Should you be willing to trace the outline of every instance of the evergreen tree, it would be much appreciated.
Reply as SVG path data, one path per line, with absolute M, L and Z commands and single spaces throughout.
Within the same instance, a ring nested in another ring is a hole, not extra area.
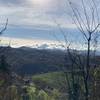
M 9 66 L 7 62 L 6 63 L 6 58 L 3 54 L 1 57 L 0 66 L 0 70 L 1 72 L 9 74 Z

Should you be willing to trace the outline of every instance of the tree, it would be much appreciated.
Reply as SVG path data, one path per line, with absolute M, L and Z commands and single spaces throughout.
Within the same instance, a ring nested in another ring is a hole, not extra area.
M 88 2 L 89 4 L 89 12 L 87 8 L 86 0 L 81 0 L 82 2 L 81 1 L 82 5 L 82 9 L 81 12 L 78 10 L 70 0 L 68 0 L 70 6 L 74 15 L 72 18 L 75 25 L 76 25 L 80 32 L 83 36 L 86 42 L 87 49 L 86 58 L 84 64 L 80 62 L 82 62 L 80 56 L 77 55 L 79 59 L 76 63 L 75 59 L 73 60 L 76 65 L 77 65 L 81 68 L 79 69 L 82 70 L 82 76 L 84 81 L 85 93 L 85 100 L 89 100 L 89 94 L 90 96 L 89 88 L 90 76 L 91 78 L 90 74 L 91 64 L 90 60 L 91 62 L 91 49 L 93 40 L 97 39 L 95 38 L 99 32 L 98 27 L 99 29 L 100 23 L 97 7 L 96 4 L 94 1 L 95 0 L 92 0 Z M 81 17 L 83 16 L 86 18 Z
M 0 70 L 1 72 L 9 74 L 9 65 L 6 61 L 6 59 L 4 55 L 2 55 L 1 58 L 0 66 Z
M 6 62 L 5 57 L 3 54 L 1 57 L 0 70 L 1 71 L 9 73 L 8 72 L 8 67 L 7 69 L 8 65 Z M 8 23 L 8 19 L 7 18 L 4 28 L 0 31 L 0 35 L 4 34 L 3 33 L 7 28 Z
M 7 18 L 4 28 L 0 31 L 0 35 L 2 35 L 4 31 L 6 31 L 8 23 L 8 19 Z
M 77 86 L 80 87 L 81 83 L 83 85 L 84 89 L 84 94 L 85 100 L 89 100 L 91 98 L 89 97 L 91 93 L 90 89 L 90 85 L 91 79 L 92 77 L 90 73 L 91 71 L 91 61 L 92 55 L 91 57 L 91 52 L 93 49 L 94 46 L 94 58 L 93 58 L 95 61 L 95 54 L 97 46 L 97 43 L 99 35 L 99 29 L 100 23 L 98 11 L 97 6 L 94 0 L 90 0 L 86 2 L 86 0 L 81 0 L 81 9 L 78 9 L 71 0 L 67 0 L 69 4 L 71 9 L 72 9 L 73 16 L 71 16 L 72 19 L 77 28 L 80 32 L 79 36 L 80 35 L 82 34 L 84 41 L 85 39 L 86 52 L 85 56 L 81 55 L 77 50 L 71 50 L 70 48 L 71 42 L 69 45 L 67 38 L 65 34 L 61 28 L 60 24 L 58 24 L 55 20 L 55 22 L 60 30 L 62 34 L 64 37 L 66 46 L 55 36 L 59 43 L 64 46 L 67 54 L 65 55 L 66 57 L 67 55 L 71 62 L 70 74 L 64 68 L 64 72 L 66 76 L 66 80 L 68 85 L 69 93 L 69 100 L 78 100 L 78 95 L 77 97 L 76 90 L 78 94 L 79 88 L 76 88 Z M 82 76 L 77 76 L 75 73 L 77 73 Z M 94 60 L 94 69 L 96 64 L 96 63 Z M 82 81 L 84 82 L 80 82 L 80 80 Z M 77 81 L 76 80 L 76 76 L 77 78 Z M 66 58 L 65 60 L 67 61 Z M 81 79 L 79 78 L 81 77 Z

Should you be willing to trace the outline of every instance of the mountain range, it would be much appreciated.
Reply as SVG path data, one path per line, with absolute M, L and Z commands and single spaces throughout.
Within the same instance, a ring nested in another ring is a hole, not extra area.
M 40 73 L 44 73 L 56 71 L 60 71 L 64 68 L 65 64 L 68 68 L 69 67 L 71 63 L 68 59 L 65 62 L 66 52 L 64 50 L 54 49 L 48 49 L 32 48 L 26 47 L 14 48 L 7 46 L 9 47 L 0 47 L 0 56 L 3 55 L 5 56 L 7 63 L 11 66 L 11 70 L 19 74 L 23 75 L 28 74 L 26 75 L 31 75 Z M 100 56 L 96 56 L 98 57 L 97 59 L 98 64 L 99 62 Z M 80 51 L 81 54 L 85 54 L 85 51 Z
M 60 70 L 61 65 L 63 67 L 64 65 L 63 64 L 65 63 L 64 56 L 65 55 L 63 51 L 59 50 L 42 49 L 38 49 L 25 47 L 16 48 L 6 47 L 0 47 L 0 56 L 3 55 L 7 58 L 6 59 L 7 63 L 11 66 L 11 70 L 14 71 L 19 74 L 32 74 L 43 73 L 51 71 L 55 71 Z

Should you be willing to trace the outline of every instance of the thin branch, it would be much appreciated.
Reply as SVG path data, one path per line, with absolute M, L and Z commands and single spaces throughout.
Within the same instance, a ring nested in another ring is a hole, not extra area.
M 90 32 L 93 33 L 97 30 L 100 25 L 99 23 L 94 29 L 94 30 Z
M 76 21 L 74 20 L 74 18 L 71 19 L 72 19 L 79 30 L 84 36 L 87 40 L 88 38 L 84 30 L 82 24 L 81 24 L 80 18 L 82 21 L 81 16 L 79 15 L 79 12 L 77 16 L 77 14 L 74 8 L 73 8 L 72 3 L 70 2 L 70 0 L 67 1 L 69 2 L 70 6 L 74 14 L 75 15 Z M 87 28 L 86 29 L 88 30 Z M 77 23 L 79 23 L 77 24 Z M 83 23 L 83 24 L 85 24 Z M 77 22 L 76 21 L 77 21 Z
M 82 17 L 77 8 L 75 8 L 77 12 L 80 19 L 80 20 L 88 32 L 88 29 L 82 18 Z
M 0 31 L 0 35 L 4 34 L 3 33 L 7 28 L 8 22 L 8 18 L 6 21 L 5 27 Z
M 82 0 L 82 4 L 84 11 L 85 17 L 87 22 L 88 32 L 90 29 L 90 24 L 89 19 L 86 8 L 84 2 L 84 0 Z
M 94 1 L 95 0 L 92 0 L 93 3 L 96 11 L 98 23 L 100 22 L 98 11 L 97 7 Z
M 68 41 L 66 36 L 60 25 L 60 23 L 59 25 L 55 19 L 54 21 L 55 23 L 59 29 L 63 36 L 66 43 L 66 46 Z

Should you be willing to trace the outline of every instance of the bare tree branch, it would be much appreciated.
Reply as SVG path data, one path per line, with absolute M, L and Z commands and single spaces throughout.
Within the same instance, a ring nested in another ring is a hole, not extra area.
M 0 31 L 0 35 L 4 34 L 3 33 L 7 28 L 8 22 L 8 18 L 6 21 L 5 27 Z

